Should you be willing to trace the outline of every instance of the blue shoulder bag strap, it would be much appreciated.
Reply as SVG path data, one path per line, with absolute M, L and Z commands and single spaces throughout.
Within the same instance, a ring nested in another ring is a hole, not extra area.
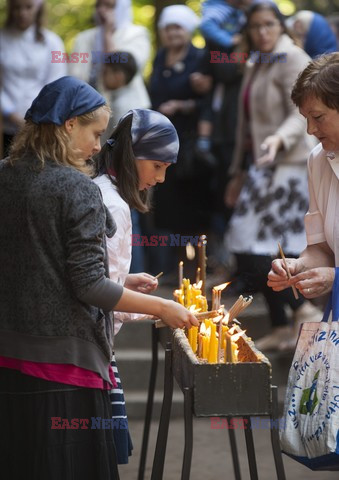
M 331 295 L 327 304 L 322 321 L 327 322 L 328 322 L 329 315 L 332 309 L 332 321 L 339 321 L 339 269 L 337 266 L 335 269 L 335 276 L 332 290 Z

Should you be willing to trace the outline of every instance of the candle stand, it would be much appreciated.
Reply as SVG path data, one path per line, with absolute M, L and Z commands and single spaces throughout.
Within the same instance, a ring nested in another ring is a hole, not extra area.
M 152 326 L 152 345 L 153 359 L 150 380 L 138 480 L 144 479 L 148 440 L 151 420 L 158 359 L 158 348 L 159 342 L 165 349 L 165 365 L 164 394 L 152 471 L 151 480 L 162 480 L 164 467 L 173 391 L 173 378 L 175 378 L 184 396 L 184 415 L 185 441 L 181 480 L 189 480 L 193 447 L 193 414 L 197 417 L 225 417 L 229 423 L 233 417 L 243 418 L 248 461 L 251 480 L 258 480 L 258 475 L 251 423 L 251 416 L 268 416 L 271 423 L 271 440 L 276 472 L 278 480 L 286 480 L 279 442 L 277 388 L 271 384 L 271 366 L 265 356 L 261 362 L 241 363 L 219 363 L 213 364 L 201 363 L 194 354 L 183 331 L 179 329 L 173 331 L 168 328 L 157 329 Z M 235 480 L 242 480 L 234 430 L 228 428 Z

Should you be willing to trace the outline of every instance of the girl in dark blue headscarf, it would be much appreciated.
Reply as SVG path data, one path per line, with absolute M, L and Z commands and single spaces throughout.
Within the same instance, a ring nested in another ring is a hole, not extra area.
M 140 212 L 148 212 L 149 204 L 148 198 L 151 188 L 157 183 L 161 183 L 165 180 L 166 170 L 171 164 L 176 163 L 179 146 L 177 132 L 169 119 L 158 112 L 146 109 L 133 109 L 123 116 L 96 160 L 98 175 L 94 180 L 100 187 L 104 202 L 117 224 L 116 234 L 111 238 L 107 238 L 110 278 L 128 288 L 144 293 L 148 293 L 157 288 L 157 280 L 147 273 L 129 274 L 131 259 L 131 247 L 151 243 L 156 246 L 162 243 L 161 239 L 156 237 L 143 242 L 139 235 L 132 235 L 132 226 L 130 208 L 134 208 Z M 131 441 L 128 433 L 128 426 L 123 392 L 114 356 L 112 364 L 118 384 L 118 388 L 112 389 L 110 395 L 112 406 L 113 418 L 117 421 L 123 417 L 125 424 L 125 428 L 115 429 L 114 433 L 119 463 L 127 463 L 132 447 Z M 116 335 L 124 321 L 139 320 L 143 317 L 137 314 L 131 315 L 118 312 L 115 316 L 114 330 Z

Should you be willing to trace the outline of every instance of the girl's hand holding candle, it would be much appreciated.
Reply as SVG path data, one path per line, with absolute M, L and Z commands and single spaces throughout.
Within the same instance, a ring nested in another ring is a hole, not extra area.
M 153 276 L 147 273 L 139 273 L 135 274 L 128 274 L 125 281 L 124 287 L 132 290 L 147 294 L 157 289 L 158 283 L 157 277 L 153 277 Z
M 162 307 L 160 311 L 157 316 L 161 319 L 163 323 L 172 328 L 180 328 L 185 327 L 190 328 L 193 326 L 198 326 L 199 322 L 193 313 L 188 310 L 183 306 L 176 302 L 169 300 L 161 299 L 162 303 Z

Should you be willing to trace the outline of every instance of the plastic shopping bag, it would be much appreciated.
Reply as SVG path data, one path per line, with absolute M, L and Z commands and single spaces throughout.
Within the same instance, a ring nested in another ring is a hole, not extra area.
M 290 370 L 284 408 L 284 428 L 280 431 L 282 451 L 299 462 L 314 470 L 339 470 L 339 268 L 336 268 L 335 279 L 331 297 L 327 306 L 322 322 L 304 323 L 301 328 L 296 350 Z M 329 315 L 332 310 L 332 321 L 329 321 Z

